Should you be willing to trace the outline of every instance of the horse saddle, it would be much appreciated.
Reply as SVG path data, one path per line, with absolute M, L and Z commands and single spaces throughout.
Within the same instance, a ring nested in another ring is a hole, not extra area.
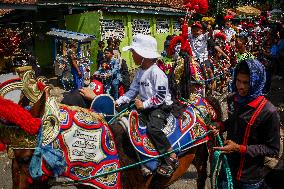
M 163 129 L 163 131 L 167 137 L 174 150 L 176 150 L 177 155 L 180 155 L 185 152 L 190 148 L 196 146 L 200 144 L 208 141 L 208 137 L 206 135 L 207 129 L 204 120 L 202 116 L 206 114 L 206 108 L 204 102 L 200 99 L 199 104 L 195 105 L 191 105 L 184 111 L 182 116 L 179 118 L 174 117 L 171 113 L 167 119 L 167 123 Z M 128 121 L 129 123 L 128 131 L 129 137 L 132 144 L 138 153 L 141 160 L 144 160 L 156 157 L 160 155 L 153 144 L 147 132 L 147 127 L 144 121 L 140 117 L 137 111 L 134 110 L 130 113 Z M 157 168 L 157 160 L 155 159 L 145 164 L 146 167 L 153 171 Z

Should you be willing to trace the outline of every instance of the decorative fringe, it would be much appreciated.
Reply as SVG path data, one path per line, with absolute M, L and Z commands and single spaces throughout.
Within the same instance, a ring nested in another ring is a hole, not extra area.
M 190 11 L 195 11 L 196 13 L 205 14 L 208 10 L 209 6 L 208 5 L 208 1 L 206 0 L 184 0 L 183 3 L 185 8 Z
M 30 113 L 19 105 L 9 100 L 5 99 L 2 97 L 0 97 L 0 119 L 3 119 L 7 121 L 15 124 L 21 128 L 26 132 L 31 135 L 34 135 L 38 133 L 40 127 L 41 121 L 41 119 L 37 118 L 33 118 Z
M 226 35 L 224 33 L 220 32 L 219 32 L 214 35 L 214 39 L 218 38 L 224 41 L 226 41 Z
M 171 55 L 173 55 L 175 53 L 174 50 L 177 43 L 181 43 L 181 51 L 186 52 L 191 56 L 192 56 L 192 50 L 189 43 L 188 38 L 188 28 L 187 21 L 184 21 L 183 25 L 182 26 L 182 31 L 180 35 L 173 38 L 170 43 L 168 50 L 168 54 Z

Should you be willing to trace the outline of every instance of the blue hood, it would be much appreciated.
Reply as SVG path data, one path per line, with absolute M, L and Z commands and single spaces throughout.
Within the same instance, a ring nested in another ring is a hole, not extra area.
M 248 66 L 250 73 L 250 84 L 249 95 L 245 97 L 241 97 L 246 99 L 248 101 L 252 100 L 264 94 L 262 92 L 265 85 L 266 79 L 266 75 L 264 66 L 256 59 L 246 59 L 248 60 L 244 60 L 244 61 Z M 233 92 L 236 92 L 237 94 L 236 81 L 236 72 L 235 70 L 233 77 L 233 81 L 232 86 Z M 237 70 L 240 63 L 239 63 L 236 68 L 236 70 Z

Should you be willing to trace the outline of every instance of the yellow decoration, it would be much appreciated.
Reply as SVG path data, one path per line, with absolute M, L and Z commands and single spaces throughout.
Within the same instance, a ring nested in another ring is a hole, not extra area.
M 210 24 L 211 25 L 215 23 L 215 19 L 212 17 L 203 17 L 202 20 L 202 22 L 205 22 Z

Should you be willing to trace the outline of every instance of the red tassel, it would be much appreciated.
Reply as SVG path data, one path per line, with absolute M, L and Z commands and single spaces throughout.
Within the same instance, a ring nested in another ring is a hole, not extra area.
M 0 141 L 0 152 L 1 152 L 5 151 L 6 147 L 6 145 Z
M 46 86 L 41 82 L 37 82 L 37 86 L 40 91 L 43 91 Z
M 41 124 L 41 119 L 37 118 L 33 118 L 30 113 L 19 105 L 15 103 L 10 100 L 5 99 L 2 97 L 0 97 L 0 119 L 6 120 L 7 121 L 13 123 L 21 128 L 26 132 L 31 135 L 33 135 L 37 134 Z

